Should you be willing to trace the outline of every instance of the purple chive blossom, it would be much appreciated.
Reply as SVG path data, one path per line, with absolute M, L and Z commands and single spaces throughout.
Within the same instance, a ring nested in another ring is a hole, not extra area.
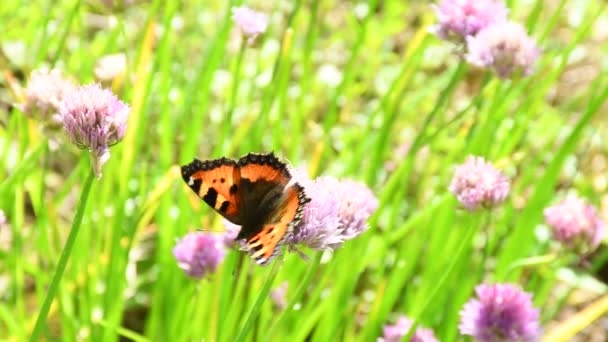
M 263 34 L 266 30 L 268 26 L 269 21 L 267 15 L 253 10 L 245 6 L 239 7 L 233 7 L 232 12 L 233 16 L 232 17 L 237 26 L 240 28 L 244 35 L 248 37 L 248 43 L 252 44 L 257 36 Z
M 341 222 L 340 211 L 340 204 L 331 188 L 337 181 L 330 177 L 320 177 L 313 181 L 302 177 L 298 177 L 296 173 L 297 182 L 304 187 L 307 195 L 311 200 L 304 208 L 302 220 L 301 224 L 296 228 L 288 243 L 292 245 L 301 244 L 317 250 L 328 250 L 339 246 L 343 243 L 345 239 L 343 235 L 344 230 Z
M 507 20 L 508 11 L 504 4 L 500 1 L 484 0 L 444 0 L 436 6 L 433 6 L 439 22 L 440 23 L 431 29 L 438 37 L 444 40 L 453 40 L 461 42 L 468 36 L 473 36 L 483 29 L 492 24 L 505 21 Z
M 499 171 L 481 157 L 475 156 L 469 156 L 465 163 L 456 167 L 455 173 L 450 185 L 449 189 L 456 197 L 461 204 L 469 210 L 473 211 L 482 207 L 491 207 L 503 202 L 509 193 L 510 185 L 509 180 Z
M 367 221 L 371 215 L 375 212 L 379 205 L 379 202 L 371 190 L 363 183 L 352 180 L 342 180 L 338 182 L 327 176 L 325 181 L 328 186 L 333 184 L 336 188 L 330 188 L 340 206 L 339 213 L 341 225 L 344 229 L 342 234 L 345 240 L 349 240 L 354 238 L 369 228 Z
M 195 278 L 202 278 L 208 273 L 214 273 L 219 265 L 223 260 L 226 252 L 223 240 L 219 235 L 202 232 L 195 232 L 188 234 L 178 241 L 173 250 L 173 254 L 177 261 L 180 268 L 189 276 Z
M 493 342 L 537 341 L 540 334 L 539 311 L 533 307 L 531 294 L 524 292 L 512 284 L 496 284 L 492 285 L 482 284 L 475 288 L 478 299 L 471 299 L 460 312 L 460 322 L 459 329 L 462 335 L 471 335 L 478 342 Z
M 67 133 L 74 144 L 81 148 L 85 148 L 90 151 L 92 158 L 92 165 L 97 177 L 101 177 L 101 167 L 110 158 L 109 147 L 121 141 L 125 134 L 130 108 L 116 97 L 110 90 L 103 89 L 97 84 L 90 84 L 73 89 L 65 95 L 60 107 L 61 120 Z
M 241 226 L 235 224 L 223 218 L 222 222 L 225 228 L 225 230 L 222 235 L 223 242 L 226 248 L 234 248 L 238 242 L 235 240 L 238 234 L 241 229 Z M 245 243 L 242 241 L 240 241 L 242 247 Z
M 270 296 L 271 300 L 276 307 L 280 310 L 284 310 L 287 305 L 286 295 L 287 293 L 289 283 L 286 281 L 271 291 Z
M 508 22 L 503 22 L 491 25 L 481 31 L 475 36 L 467 37 L 467 42 L 468 52 L 465 57 L 470 63 L 479 67 L 492 69 L 500 78 L 507 78 L 516 73 L 523 75 L 528 75 L 532 72 L 533 66 L 540 54 L 535 41 L 527 33 L 524 27 L 518 23 Z
M 393 325 L 385 325 L 383 329 L 383 337 L 378 338 L 378 342 L 400 342 L 409 332 L 413 324 L 414 323 L 405 316 L 400 316 L 396 323 Z M 435 336 L 432 330 L 424 328 L 418 326 L 416 330 L 409 340 L 411 342 L 437 342 L 439 341 Z
M 588 204 L 582 199 L 574 196 L 570 196 L 558 204 L 544 209 L 544 215 L 546 223 L 552 228 L 554 238 L 569 247 L 579 252 L 588 252 L 596 248 L 605 236 L 605 229 L 604 224 L 598 216 L 594 207 Z
M 24 91 L 25 95 L 25 103 L 22 110 L 26 113 L 31 114 L 37 111 L 40 115 L 40 118 L 48 123 L 60 124 L 60 119 L 58 115 L 62 99 L 67 94 L 72 91 L 75 87 L 73 83 L 63 78 L 58 70 L 47 70 L 41 69 L 32 71 L 28 84 Z

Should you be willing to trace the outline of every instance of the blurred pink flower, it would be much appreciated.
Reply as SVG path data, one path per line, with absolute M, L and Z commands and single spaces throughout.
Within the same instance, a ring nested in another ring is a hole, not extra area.
M 524 27 L 518 23 L 508 22 L 503 22 L 491 25 L 482 30 L 475 36 L 467 37 L 467 46 L 468 52 L 465 57 L 471 64 L 484 68 L 489 68 L 495 71 L 498 76 L 502 78 L 507 78 L 516 72 L 526 76 L 530 74 L 536 61 L 540 55 L 540 50 L 537 48 L 536 43 L 527 33 Z
M 248 37 L 248 43 L 252 44 L 257 36 L 261 34 L 265 33 L 268 26 L 269 21 L 267 15 L 253 10 L 245 6 L 239 7 L 233 7 L 232 9 L 233 19 L 237 26 L 240 28 L 244 35 Z
M 531 294 L 524 292 L 514 285 L 510 284 L 495 284 L 491 285 L 481 284 L 476 287 L 475 291 L 478 297 L 468 301 L 460 312 L 461 318 L 459 328 L 461 334 L 472 336 L 477 342 L 492 342 L 499 341 L 503 342 L 530 341 L 537 341 L 540 334 L 539 311 L 533 307 Z
M 179 266 L 185 273 L 194 278 L 203 278 L 206 274 L 215 272 L 219 264 L 223 261 L 225 254 L 225 247 L 223 243 L 223 239 L 218 235 L 204 232 L 195 232 L 188 234 L 178 241 L 173 250 L 173 254 L 177 261 Z
M 491 207 L 503 202 L 509 193 L 510 187 L 509 180 L 499 171 L 481 157 L 472 155 L 467 158 L 465 163 L 456 167 L 455 173 L 451 183 L 449 189 L 456 197 L 461 204 L 469 210 L 473 211 L 483 207 Z
M 287 294 L 288 286 L 289 285 L 287 281 L 284 281 L 283 283 L 271 291 L 270 296 L 272 301 L 277 308 L 281 310 L 285 309 L 287 305 L 286 294 Z
M 462 43 L 466 37 L 475 35 L 490 24 L 506 21 L 507 17 L 508 11 L 504 4 L 500 1 L 484 0 L 444 0 L 433 8 L 440 23 L 431 29 L 439 38 L 446 40 L 454 40 Z
M 85 86 L 74 88 L 65 95 L 60 107 L 61 120 L 68 135 L 74 144 L 81 148 L 85 148 L 89 150 L 92 156 L 92 165 L 97 177 L 101 177 L 101 167 L 110 158 L 109 147 L 121 141 L 124 137 L 130 109 L 128 105 L 119 100 L 110 90 L 103 89 L 97 84 L 90 84 Z
M 605 236 L 605 227 L 603 222 L 598 216 L 594 207 L 586 203 L 583 199 L 574 196 L 570 196 L 558 204 L 544 209 L 544 215 L 546 223 L 552 228 L 554 238 L 562 243 L 578 252 L 584 253 L 591 251 L 597 247 Z
M 74 89 L 75 85 L 70 81 L 63 78 L 59 70 L 53 70 L 49 71 L 44 69 L 39 69 L 32 72 L 25 91 L 25 103 L 22 110 L 26 113 L 31 114 L 37 111 L 40 115 L 40 119 L 49 124 L 60 124 L 60 119 L 58 113 L 63 97 Z
M 402 314 L 394 325 L 385 325 L 383 329 L 383 337 L 378 338 L 378 342 L 400 342 L 409 332 L 413 324 L 414 323 Z M 412 342 L 438 342 L 439 340 L 435 337 L 434 332 L 430 329 L 428 329 L 418 326 L 409 341 Z

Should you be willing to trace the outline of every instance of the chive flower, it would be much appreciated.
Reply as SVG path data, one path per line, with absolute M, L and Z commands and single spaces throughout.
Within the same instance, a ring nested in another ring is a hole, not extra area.
M 534 65 L 540 54 L 540 50 L 537 48 L 535 40 L 530 37 L 523 26 L 517 23 L 505 21 L 491 25 L 480 31 L 477 35 L 467 37 L 467 53 L 465 57 L 469 63 L 482 68 L 488 68 L 492 70 L 501 78 L 508 78 L 514 74 L 519 74 L 525 76 L 531 74 Z
M 385 325 L 383 328 L 383 336 L 377 339 L 377 342 L 400 342 L 409 332 L 413 325 L 413 321 L 409 320 L 407 317 L 402 315 L 398 319 L 394 325 Z M 409 341 L 412 342 L 436 342 L 440 341 L 435 337 L 433 330 L 418 326 Z
M 270 296 L 272 302 L 277 309 L 282 310 L 287 306 L 287 301 L 286 297 L 289 283 L 285 281 L 271 291 Z
M 24 89 L 25 102 L 22 108 L 24 112 L 33 116 L 36 112 L 42 121 L 46 124 L 53 126 L 61 126 L 61 122 L 59 114 L 60 106 L 64 96 L 73 90 L 75 86 L 72 82 L 62 77 L 61 72 L 55 69 L 51 70 L 39 69 L 32 72 L 26 88 Z
M 298 177 L 298 183 L 303 186 L 307 195 L 312 200 L 304 206 L 302 221 L 290 237 L 288 244 L 292 245 L 301 244 L 316 250 L 331 250 L 341 245 L 345 239 L 343 235 L 344 229 L 340 215 L 340 204 L 332 190 L 331 186 L 339 182 L 330 177 L 320 177 L 313 181 L 302 177 Z
M 551 227 L 553 236 L 558 241 L 564 245 L 578 252 L 583 253 L 589 252 L 598 247 L 605 235 L 605 229 L 604 224 L 598 216 L 594 207 L 578 197 L 574 196 L 569 196 L 558 204 L 544 209 L 544 214 L 545 222 Z
M 190 277 L 198 279 L 202 278 L 207 274 L 214 273 L 219 265 L 223 260 L 226 252 L 223 239 L 219 235 L 202 232 L 194 232 L 188 234 L 178 241 L 176 245 L 173 249 L 173 254 L 177 261 L 180 268 Z
M 101 178 L 101 170 L 104 163 L 108 160 L 110 155 L 109 148 L 123 139 L 126 131 L 126 126 L 130 110 L 128 106 L 117 98 L 110 90 L 102 89 L 100 85 L 95 83 L 75 88 L 65 94 L 60 106 L 61 120 L 66 131 L 72 142 L 79 147 L 90 151 L 92 158 L 92 166 L 97 178 Z
M 456 167 L 455 173 L 451 182 L 449 189 L 456 197 L 461 204 L 470 211 L 474 211 L 482 207 L 492 207 L 503 202 L 509 193 L 510 187 L 509 180 L 499 171 L 481 157 L 470 155 L 464 163 Z
M 500 342 L 537 341 L 540 335 L 539 310 L 533 307 L 531 294 L 524 292 L 514 285 L 510 284 L 482 284 L 477 286 L 475 290 L 477 297 L 470 300 L 460 312 L 460 322 L 459 329 L 461 334 L 472 336 L 477 342 Z
M 232 8 L 232 17 L 235 23 L 240 29 L 244 35 L 248 37 L 248 42 L 251 46 L 255 40 L 257 36 L 266 32 L 269 21 L 268 16 L 264 14 L 251 9 L 245 6 Z
M 464 42 L 466 37 L 476 35 L 478 32 L 492 24 L 505 21 L 507 20 L 508 11 L 504 4 L 500 1 L 484 0 L 445 0 L 433 7 L 437 16 L 439 23 L 430 30 L 441 39 L 459 42 Z

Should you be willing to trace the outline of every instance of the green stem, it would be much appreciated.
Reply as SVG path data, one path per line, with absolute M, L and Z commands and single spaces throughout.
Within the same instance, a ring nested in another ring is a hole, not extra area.
M 63 249 L 56 270 L 54 274 L 45 299 L 37 318 L 35 326 L 31 336 L 30 341 L 38 341 L 46 322 L 47 317 L 50 307 L 58 288 L 59 283 L 63 275 L 81 225 L 82 220 L 86 207 L 87 200 L 89 195 L 93 180 L 95 176 L 94 172 L 91 168 L 83 187 L 79 203 L 71 229 L 64 248 Z
M 414 316 L 417 324 L 417 322 L 426 309 L 431 303 L 441 288 L 443 288 L 444 284 L 451 275 L 456 265 L 459 263 L 464 251 L 465 251 L 467 246 L 470 246 L 472 240 L 475 232 L 479 231 L 479 221 L 477 220 L 469 229 L 465 238 L 461 242 L 453 257 L 450 263 L 443 273 L 441 277 L 428 297 L 424 303 L 416 313 Z M 411 330 L 415 329 L 414 325 Z
M 268 296 L 269 291 L 272 284 L 278 273 L 279 267 L 283 260 L 281 259 L 274 262 L 270 271 L 260 292 L 259 293 L 253 306 L 247 315 L 244 326 L 240 330 L 234 342 L 240 342 L 245 340 L 254 323 L 264 301 Z

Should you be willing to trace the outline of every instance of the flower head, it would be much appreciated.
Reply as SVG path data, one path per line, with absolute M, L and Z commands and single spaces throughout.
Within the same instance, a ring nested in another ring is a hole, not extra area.
M 253 10 L 245 6 L 239 7 L 232 7 L 233 20 L 241 30 L 248 38 L 248 43 L 252 44 L 257 36 L 261 34 L 265 33 L 268 26 L 268 17 L 264 14 Z
M 495 284 L 491 285 L 481 284 L 475 288 L 478 299 L 472 299 L 466 303 L 460 314 L 461 318 L 459 328 L 461 334 L 470 335 L 477 341 L 482 342 L 499 341 L 503 342 L 528 341 L 536 341 L 540 333 L 539 312 L 533 306 L 530 294 L 522 291 L 512 284 Z
M 73 89 L 65 95 L 60 107 L 61 120 L 67 133 L 74 144 L 81 148 L 87 148 L 92 154 L 92 165 L 97 177 L 101 177 L 101 167 L 109 158 L 109 147 L 117 143 L 123 139 L 130 110 L 128 106 L 117 98 L 110 90 L 103 89 L 97 84 L 90 84 Z
M 271 300 L 277 308 L 282 310 L 283 309 L 287 306 L 286 296 L 288 288 L 288 283 L 289 282 L 285 281 L 280 285 L 272 290 L 270 294 Z
M 202 278 L 208 273 L 214 273 L 219 263 L 223 261 L 226 251 L 221 237 L 217 235 L 203 232 L 190 233 L 183 237 L 176 245 L 173 250 L 173 254 L 177 261 L 179 266 L 185 273 L 194 278 Z
M 434 7 L 439 23 L 432 29 L 439 38 L 446 40 L 456 40 L 461 42 L 468 36 L 473 36 L 486 27 L 494 23 L 506 21 L 508 10 L 502 2 L 490 0 L 443 0 L 439 5 Z
M 36 111 L 40 114 L 40 118 L 45 122 L 59 124 L 60 120 L 58 114 L 61 102 L 64 96 L 75 88 L 74 84 L 68 80 L 64 79 L 59 71 L 54 69 L 50 71 L 42 69 L 32 71 L 27 87 L 25 89 L 25 103 L 23 107 L 24 112 L 30 114 Z
M 414 323 L 405 316 L 400 316 L 396 323 L 393 325 L 385 325 L 383 329 L 383 337 L 379 338 L 377 342 L 400 342 L 409 332 L 413 324 Z M 409 341 L 412 342 L 438 342 L 438 340 L 435 336 L 432 330 L 420 327 L 418 327 L 414 333 Z
M 367 222 L 371 215 L 375 212 L 379 205 L 378 200 L 370 189 L 366 184 L 352 180 L 343 180 L 336 182 L 331 179 L 326 179 L 327 185 L 333 184 L 334 188 L 330 188 L 336 197 L 340 207 L 339 211 L 340 221 L 344 230 L 342 234 L 347 241 L 354 238 L 369 228 Z
M 527 33 L 524 27 L 518 23 L 508 22 L 504 22 L 491 25 L 482 30 L 475 36 L 466 37 L 467 41 L 468 52 L 465 57 L 472 64 L 484 68 L 490 68 L 495 71 L 498 76 L 502 78 L 507 78 L 516 73 L 520 73 L 523 75 L 529 75 L 532 71 L 533 66 L 540 54 L 535 42 Z
M 507 178 L 499 171 L 481 157 L 475 156 L 469 156 L 465 163 L 460 165 L 456 168 L 454 176 L 449 187 L 449 189 L 456 197 L 461 204 L 471 211 L 484 207 L 490 207 L 503 202 L 508 194 L 510 188 L 510 184 Z
M 544 209 L 544 215 L 546 223 L 552 228 L 554 238 L 564 244 L 580 252 L 588 252 L 596 248 L 605 236 L 605 228 L 603 222 L 598 216 L 594 207 L 588 204 L 582 199 L 574 196 L 570 196 L 558 204 Z
M 332 249 L 340 245 L 345 239 L 343 235 L 344 230 L 341 222 L 340 211 L 340 204 L 332 191 L 331 187 L 338 181 L 330 177 L 320 177 L 313 181 L 302 177 L 298 177 L 298 183 L 303 186 L 307 195 L 312 200 L 305 205 L 303 213 L 302 222 L 291 236 L 288 243 L 292 245 L 297 244 L 303 244 L 313 249 L 320 250 Z

